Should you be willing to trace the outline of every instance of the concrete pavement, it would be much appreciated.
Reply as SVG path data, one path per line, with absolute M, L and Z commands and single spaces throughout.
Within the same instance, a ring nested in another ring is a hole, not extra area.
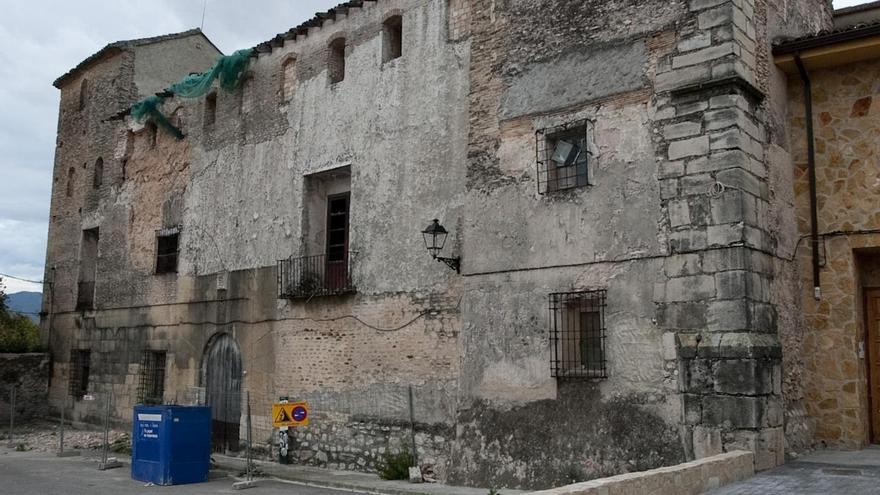
M 51 454 L 32 452 L 17 452 L 4 447 L 0 451 L 0 494 L 9 495 L 138 495 L 142 494 L 181 495 L 243 494 L 252 495 L 338 495 L 342 493 L 366 495 L 367 492 L 314 487 L 300 484 L 268 480 L 261 481 L 258 487 L 243 491 L 232 490 L 232 485 L 235 480 L 230 477 L 214 479 L 207 483 L 167 487 L 150 485 L 130 479 L 130 465 L 126 462 L 122 468 L 105 471 L 97 470 L 97 459 L 86 457 L 59 458 Z
M 819 451 L 775 469 L 760 473 L 748 480 L 713 491 L 706 495 L 781 495 L 785 494 L 808 495 L 880 495 L 880 447 L 870 447 L 860 451 Z
M 489 488 L 472 488 L 430 483 L 413 484 L 405 481 L 394 481 L 382 480 L 375 474 L 335 470 L 295 465 L 282 465 L 271 462 L 254 461 L 262 472 L 274 477 L 313 484 L 321 486 L 333 487 L 391 495 L 487 495 Z M 242 458 L 229 457 L 215 454 L 212 457 L 220 468 L 238 472 L 243 471 L 245 467 L 245 462 Z M 515 490 L 497 489 L 498 495 L 520 495 L 526 492 Z

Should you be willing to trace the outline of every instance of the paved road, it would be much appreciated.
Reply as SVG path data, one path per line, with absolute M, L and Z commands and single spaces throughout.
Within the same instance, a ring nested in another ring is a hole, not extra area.
M 26 452 L 14 452 L 0 447 L 0 494 L 9 495 L 125 495 L 136 494 L 181 495 L 238 494 L 249 495 L 339 495 L 343 493 L 359 493 L 345 490 L 326 489 L 272 481 L 262 481 L 258 487 L 243 491 L 232 490 L 233 478 L 216 479 L 208 483 L 169 487 L 149 486 L 131 479 L 128 464 L 121 468 L 105 471 L 97 471 L 97 460 L 81 458 L 58 458 L 49 454 Z

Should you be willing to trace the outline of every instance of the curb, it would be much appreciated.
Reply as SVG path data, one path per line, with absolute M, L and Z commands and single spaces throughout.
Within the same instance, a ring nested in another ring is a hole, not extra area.
M 412 489 L 403 489 L 394 486 L 378 487 L 371 484 L 365 484 L 354 482 L 320 479 L 304 474 L 293 473 L 272 463 L 254 460 L 254 464 L 261 469 L 267 478 L 274 478 L 281 480 L 309 486 L 340 489 L 360 492 L 372 495 L 438 495 L 439 491 L 430 491 L 420 490 L 417 484 L 413 484 Z M 215 456 L 215 465 L 217 469 L 225 470 L 242 471 L 245 467 L 245 460 L 233 458 Z M 427 484 L 427 486 L 437 486 L 439 485 Z

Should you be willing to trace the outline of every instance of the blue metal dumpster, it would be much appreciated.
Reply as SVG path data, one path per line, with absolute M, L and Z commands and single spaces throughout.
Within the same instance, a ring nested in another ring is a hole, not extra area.
M 133 479 L 158 485 L 173 485 L 203 482 L 207 481 L 210 465 L 211 443 L 211 408 L 207 406 L 135 406 L 133 419 L 131 475 Z

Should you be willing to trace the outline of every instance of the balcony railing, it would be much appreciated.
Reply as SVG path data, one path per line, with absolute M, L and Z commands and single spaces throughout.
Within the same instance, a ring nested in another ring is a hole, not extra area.
M 293 299 L 337 295 L 355 292 L 355 288 L 352 282 L 351 272 L 352 258 L 349 252 L 345 252 L 341 259 L 330 259 L 325 255 L 294 257 L 278 261 L 278 290 L 279 298 L 288 298 Z
M 93 281 L 86 282 L 81 280 L 78 284 L 76 310 L 90 310 L 95 308 L 95 282 Z

